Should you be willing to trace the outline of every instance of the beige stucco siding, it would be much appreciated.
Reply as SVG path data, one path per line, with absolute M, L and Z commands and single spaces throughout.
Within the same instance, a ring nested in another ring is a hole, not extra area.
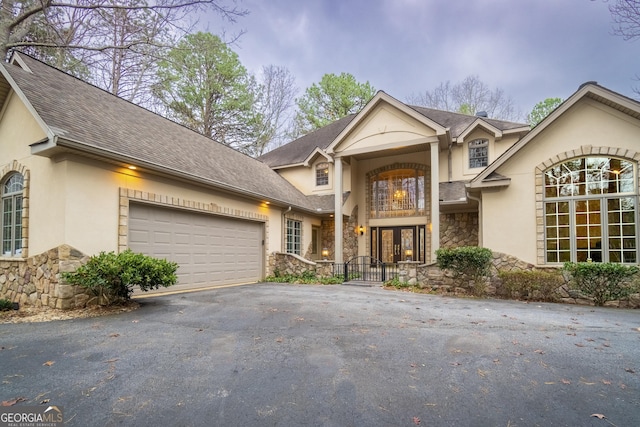
M 2 110 L 0 120 L 0 150 L 1 159 L 3 163 L 9 160 L 17 160 L 22 163 L 31 153 L 29 145 L 46 137 L 45 132 L 36 121 L 24 104 L 14 92 L 11 92 L 8 100 L 5 104 Z
M 483 194 L 482 213 L 483 245 L 495 251 L 509 253 L 531 263 L 537 263 L 536 232 L 536 224 L 541 221 L 536 212 L 536 168 L 542 165 L 556 163 L 572 157 L 578 157 L 586 153 L 593 155 L 600 153 L 608 153 L 631 157 L 640 150 L 640 121 L 604 105 L 589 99 L 583 99 L 528 143 L 495 172 L 510 178 L 511 182 L 508 188 L 500 190 L 485 190 Z
M 320 156 L 308 166 L 301 165 L 282 169 L 277 171 L 280 175 L 292 184 L 305 195 L 319 195 L 334 194 L 334 164 L 329 162 L 329 185 L 316 186 L 316 165 L 320 163 L 324 163 L 328 161 Z M 343 164 L 343 191 L 350 191 L 351 187 L 349 176 L 350 177 L 351 173 L 349 164 Z
M 400 144 L 413 141 L 422 140 L 426 138 L 435 138 L 436 134 L 434 129 L 429 128 L 415 119 L 404 114 L 390 106 L 383 105 L 375 110 L 361 123 L 342 141 L 334 149 L 335 153 L 348 152 L 363 152 L 374 151 L 378 148 L 387 146 L 391 144 Z
M 67 191 L 64 203 L 66 213 L 65 230 L 62 240 L 91 255 L 104 250 L 118 250 L 118 242 L 120 211 L 119 192 L 121 188 L 161 197 L 163 202 L 156 204 L 179 207 L 192 206 L 195 211 L 198 203 L 205 205 L 215 204 L 224 215 L 246 219 L 255 216 L 257 221 L 264 222 L 259 216 L 267 216 L 270 228 L 269 233 L 270 239 L 266 242 L 268 251 L 280 250 L 280 209 L 270 209 L 259 201 L 249 201 L 200 187 L 190 185 L 142 172 L 128 170 L 94 162 L 70 160 L 66 162 L 66 172 Z
M 64 187 L 64 175 L 60 173 L 62 166 L 53 162 L 47 158 L 31 155 L 30 144 L 43 140 L 47 135 L 18 96 L 12 92 L 2 111 L 2 117 L 0 121 L 0 167 L 11 173 L 11 166 L 14 161 L 29 174 L 28 187 L 28 220 L 22 236 L 28 236 L 27 248 L 30 254 L 37 254 L 52 248 L 60 243 L 61 224 L 64 219 L 64 206 L 57 202 L 63 197 Z
M 468 180 L 472 179 L 485 168 L 469 168 L 469 142 L 478 139 L 487 139 L 489 142 L 488 149 L 489 163 L 491 163 L 504 153 L 507 149 L 517 142 L 518 138 L 513 136 L 509 136 L 496 140 L 495 136 L 489 133 L 482 128 L 478 128 L 469 134 L 461 144 L 455 144 L 452 148 L 452 169 L 451 173 L 453 181 Z M 446 149 L 441 152 L 441 166 L 440 176 L 441 182 L 447 180 L 448 167 L 446 160 Z

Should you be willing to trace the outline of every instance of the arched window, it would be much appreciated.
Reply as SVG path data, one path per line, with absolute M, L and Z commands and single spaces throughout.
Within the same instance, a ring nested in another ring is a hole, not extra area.
M 638 263 L 638 238 L 637 216 L 638 193 L 636 171 L 633 163 L 623 159 L 596 156 L 576 158 L 554 166 L 544 171 L 544 209 L 545 255 L 546 262 L 552 263 L 593 261 L 598 262 Z
M 2 186 L 2 255 L 9 256 L 17 255 L 22 253 L 22 224 L 23 192 L 24 179 L 22 175 L 18 173 L 14 173 L 5 180 Z
M 420 169 L 393 169 L 391 170 L 379 172 L 370 177 L 370 182 L 371 218 L 386 218 L 395 217 L 418 216 L 425 215 L 425 171 Z

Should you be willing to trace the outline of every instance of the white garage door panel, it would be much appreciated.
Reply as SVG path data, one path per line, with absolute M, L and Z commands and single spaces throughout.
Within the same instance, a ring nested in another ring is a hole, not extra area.
M 178 284 L 171 289 L 188 289 L 208 286 L 259 281 L 262 277 L 262 234 L 263 224 L 154 206 L 131 203 L 129 221 L 129 246 L 133 251 L 178 262 Z

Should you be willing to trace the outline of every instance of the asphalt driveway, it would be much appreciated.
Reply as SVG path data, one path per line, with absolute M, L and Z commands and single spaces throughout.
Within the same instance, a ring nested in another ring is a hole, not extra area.
M 133 312 L 98 318 L 41 323 L 0 325 L 0 401 L 26 398 L 17 405 L 62 405 L 67 426 L 595 426 L 635 426 L 640 424 L 640 311 L 550 304 L 452 298 L 360 287 L 261 284 L 142 299 L 143 307 Z

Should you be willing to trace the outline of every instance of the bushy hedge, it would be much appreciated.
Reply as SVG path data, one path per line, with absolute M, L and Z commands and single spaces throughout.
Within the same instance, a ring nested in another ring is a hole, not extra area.
M 474 295 L 479 296 L 485 295 L 486 291 L 486 276 L 488 276 L 492 258 L 492 253 L 490 249 L 472 246 L 459 247 L 447 249 L 443 248 L 436 250 L 437 262 L 438 267 L 449 270 L 453 272 L 456 284 L 460 287 L 471 290 Z
M 101 298 L 108 304 L 120 300 L 129 300 L 136 285 L 143 291 L 147 291 L 161 287 L 168 287 L 174 285 L 177 280 L 176 272 L 178 267 L 177 263 L 151 257 L 127 250 L 117 254 L 110 252 L 102 252 L 96 256 L 92 256 L 86 264 L 81 266 L 74 272 L 63 273 L 62 277 L 67 283 L 81 286 L 88 289 Z
M 592 262 L 570 263 L 564 263 L 564 270 L 570 274 L 572 278 L 571 284 L 573 288 L 592 298 L 596 306 L 601 306 L 608 301 L 623 299 L 638 291 L 637 283 L 629 280 L 638 273 L 638 268 L 634 266 L 627 266 L 616 263 L 596 263 Z
M 266 282 L 286 283 L 301 284 L 325 284 L 323 285 L 339 284 L 343 282 L 342 276 L 326 277 L 318 277 L 315 272 L 308 270 L 299 275 L 289 274 L 283 274 L 276 270 L 273 275 L 265 278 Z
M 499 271 L 500 284 L 496 287 L 496 294 L 502 297 L 511 299 L 517 297 L 527 300 L 531 300 L 551 302 L 557 301 L 559 297 L 558 290 L 562 285 L 564 281 L 561 275 L 556 273 L 537 271 Z

